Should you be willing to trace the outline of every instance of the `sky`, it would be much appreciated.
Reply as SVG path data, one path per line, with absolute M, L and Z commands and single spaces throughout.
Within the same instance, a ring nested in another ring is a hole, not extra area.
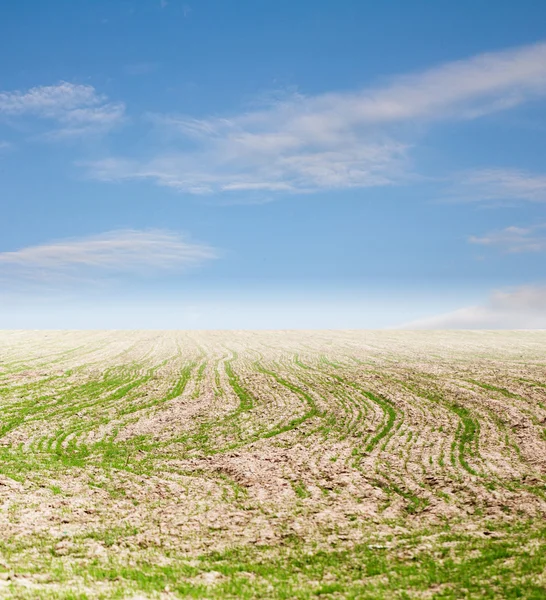
M 423 328 L 546 328 L 546 4 L 541 0 L 452 1 L 270 0 L 24 0 L 0 3 L 0 295 L 0 328 L 304 329 Z

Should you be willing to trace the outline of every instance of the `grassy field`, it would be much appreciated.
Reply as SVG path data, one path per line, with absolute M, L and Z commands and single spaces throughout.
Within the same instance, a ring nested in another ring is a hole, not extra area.
M 15 331 L 0 333 L 0 598 L 443 598 L 546 598 L 546 332 L 45 332 Z

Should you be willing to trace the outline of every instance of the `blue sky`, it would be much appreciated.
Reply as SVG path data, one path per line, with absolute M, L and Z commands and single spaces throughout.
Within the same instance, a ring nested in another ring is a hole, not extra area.
M 0 328 L 62 328 L 97 327 L 214 328 L 546 327 L 546 168 L 544 164 L 546 121 L 546 3 L 538 1 L 456 2 L 267 1 L 89 0 L 25 0 L 0 5 L 0 52 L 4 58 L 0 81 Z

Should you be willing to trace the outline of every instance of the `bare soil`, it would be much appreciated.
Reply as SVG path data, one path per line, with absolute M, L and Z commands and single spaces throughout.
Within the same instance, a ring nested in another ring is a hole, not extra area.
M 546 597 L 544 566 L 544 540 L 538 532 L 546 516 L 546 332 L 45 332 L 15 331 L 0 333 L 0 598 L 309 597 L 366 598 Z M 382 570 L 356 574 L 347 567 L 365 552 L 368 561 L 386 565 Z M 428 574 L 430 556 L 436 576 L 409 577 L 417 559 Z M 456 569 L 466 561 L 476 572 L 468 582 Z

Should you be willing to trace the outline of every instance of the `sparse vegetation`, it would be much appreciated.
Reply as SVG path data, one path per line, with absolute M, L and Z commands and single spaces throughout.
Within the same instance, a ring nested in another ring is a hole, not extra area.
M 176 332 L 2 332 L 0 336 L 0 597 L 15 598 L 545 598 L 546 592 L 546 332 L 469 333 L 351 332 L 212 332 L 196 334 Z

